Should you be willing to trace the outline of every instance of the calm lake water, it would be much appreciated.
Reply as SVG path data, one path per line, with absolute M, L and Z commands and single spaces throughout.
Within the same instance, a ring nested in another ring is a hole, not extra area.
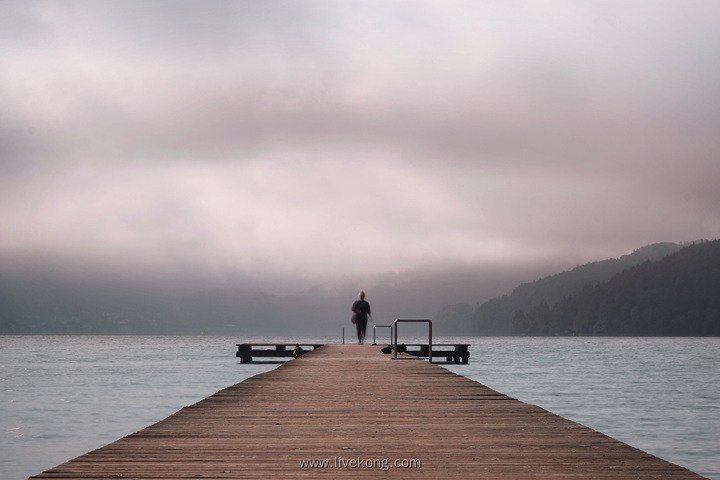
M 0 471 L 4 480 L 21 480 L 152 424 L 228 386 L 276 366 L 240 365 L 234 356 L 236 342 L 278 340 L 265 337 L 74 337 L 0 337 Z M 453 338 L 445 337 L 434 341 L 471 343 L 471 362 L 465 366 L 454 366 L 450 369 L 523 401 L 537 405 L 713 479 L 720 478 L 720 338 Z M 311 338 L 312 342 L 339 343 L 339 338 Z M 289 343 L 304 339 L 292 338 L 279 339 Z

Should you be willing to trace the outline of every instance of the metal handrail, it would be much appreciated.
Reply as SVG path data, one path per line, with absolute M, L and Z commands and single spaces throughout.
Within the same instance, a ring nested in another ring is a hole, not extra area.
M 428 350 L 428 354 L 429 362 L 432 363 L 432 321 L 428 319 L 396 319 L 394 323 L 394 343 L 393 347 L 394 351 L 394 356 L 391 358 L 397 359 L 397 348 L 398 344 L 397 340 L 398 332 L 398 322 L 416 322 L 414 323 L 427 322 L 429 329 Z
M 376 342 L 376 328 L 390 328 L 390 342 L 392 342 L 393 338 L 393 326 L 391 325 L 375 325 L 373 328 L 373 345 L 377 345 Z

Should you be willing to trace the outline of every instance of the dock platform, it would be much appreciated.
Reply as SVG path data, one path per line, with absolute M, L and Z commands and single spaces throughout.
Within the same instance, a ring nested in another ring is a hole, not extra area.
M 261 363 L 254 359 L 261 358 L 265 359 L 269 358 L 273 359 L 275 363 L 279 362 L 281 363 L 288 359 L 294 358 L 294 349 L 296 345 L 302 348 L 303 355 L 309 351 L 319 348 L 324 345 L 317 343 L 298 343 L 294 344 L 284 343 L 245 343 L 241 344 L 236 344 L 237 348 L 236 357 L 240 358 L 241 363 Z M 263 363 L 273 363 L 273 360 Z
M 303 478 L 494 479 L 697 479 L 701 476 L 586 427 L 493 390 L 477 382 L 420 359 L 395 362 L 373 345 L 325 345 L 281 366 L 227 388 L 144 429 L 31 478 L 38 479 L 198 479 Z
M 430 349 L 432 354 L 432 362 L 438 364 L 468 364 L 469 358 L 469 344 L 438 344 L 434 343 L 431 350 L 428 344 L 403 344 L 399 345 L 400 351 L 416 357 L 428 358 Z

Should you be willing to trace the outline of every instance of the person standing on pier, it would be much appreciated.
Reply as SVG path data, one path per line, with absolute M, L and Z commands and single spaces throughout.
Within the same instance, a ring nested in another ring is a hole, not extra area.
M 368 319 L 371 314 L 370 304 L 365 299 L 365 293 L 362 289 L 359 293 L 359 299 L 353 303 L 352 307 L 353 315 L 353 322 L 356 326 L 359 344 L 363 344 L 365 336 Z

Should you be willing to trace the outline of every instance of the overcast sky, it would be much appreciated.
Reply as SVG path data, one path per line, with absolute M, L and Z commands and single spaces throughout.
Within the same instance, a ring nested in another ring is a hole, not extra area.
M 717 0 L 419 1 L 131 1 L 21 1 L 0 2 L 0 254 L 5 262 L 37 259 L 110 268 L 163 270 L 192 267 L 207 272 L 281 278 L 328 279 L 351 273 L 397 272 L 422 267 L 538 264 L 564 258 L 570 265 L 621 255 L 653 242 L 720 238 L 720 4 Z

